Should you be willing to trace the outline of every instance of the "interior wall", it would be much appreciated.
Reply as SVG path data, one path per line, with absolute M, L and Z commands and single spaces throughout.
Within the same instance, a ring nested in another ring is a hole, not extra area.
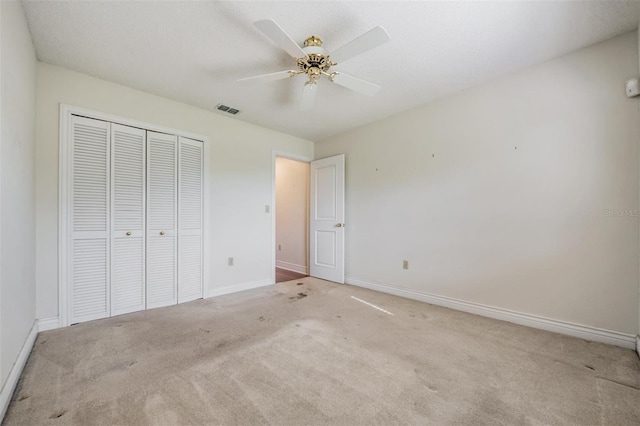
M 210 170 L 206 170 L 210 184 L 211 216 L 204 220 L 211 243 L 210 252 L 210 282 L 205 284 L 205 292 L 225 287 L 272 281 L 272 224 L 271 213 L 265 213 L 265 207 L 272 203 L 272 150 L 278 150 L 312 158 L 314 146 L 312 142 L 250 124 L 209 111 L 190 106 L 45 63 L 38 63 L 36 151 L 37 247 L 37 318 L 50 318 L 58 315 L 58 160 L 59 103 L 69 104 L 145 122 L 200 134 L 208 137 L 210 144 Z M 227 257 L 234 257 L 234 266 L 227 266 Z
M 275 166 L 276 200 L 276 266 L 307 274 L 308 264 L 308 228 L 309 214 L 308 210 L 309 200 L 309 163 L 302 162 L 280 157 L 277 157 Z
M 624 82 L 638 73 L 638 40 L 634 31 L 568 55 L 316 143 L 315 158 L 346 153 L 346 272 L 347 278 L 448 297 L 534 315 L 631 334 L 638 333 L 639 250 L 638 245 L 639 173 L 638 141 L 640 137 L 638 116 L 639 100 L 625 97 Z M 409 270 L 402 270 L 402 260 L 409 260 Z
M 20 352 L 35 321 L 35 207 L 34 184 L 35 109 L 36 99 L 36 56 L 21 4 L 14 1 L 4 2 L 0 3 L 1 73 L 1 97 L 0 204 L 0 383 L 4 384 L 10 371 Z

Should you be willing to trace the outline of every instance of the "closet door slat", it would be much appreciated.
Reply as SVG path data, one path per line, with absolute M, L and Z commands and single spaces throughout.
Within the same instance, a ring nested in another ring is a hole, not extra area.
M 112 183 L 111 200 L 112 241 L 111 248 L 111 316 L 123 314 L 145 309 L 145 209 L 146 200 L 145 187 L 145 166 L 146 132 L 141 129 L 111 123 L 111 179 Z
M 108 229 L 109 225 L 110 143 L 109 137 L 110 123 L 82 117 L 73 116 L 71 122 L 71 210 L 70 214 L 71 244 L 70 252 L 71 264 L 69 270 L 70 324 L 107 317 L 110 313 L 109 298 L 109 246 Z
M 203 297 L 203 258 L 202 254 L 203 234 L 202 218 L 203 214 L 203 142 L 179 136 L 179 149 L 178 180 L 179 184 L 178 199 L 178 303 L 181 303 Z
M 161 307 L 177 303 L 176 227 L 177 217 L 177 140 L 176 136 L 148 131 L 147 136 L 147 210 L 147 308 Z

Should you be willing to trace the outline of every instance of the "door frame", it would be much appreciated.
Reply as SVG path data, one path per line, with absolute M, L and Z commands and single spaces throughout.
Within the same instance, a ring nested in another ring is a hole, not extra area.
M 272 150 L 272 183 L 271 216 L 272 227 L 271 232 L 271 251 L 272 255 L 271 264 L 271 284 L 275 284 L 276 278 L 276 259 L 277 255 L 276 250 L 276 159 L 278 157 L 311 164 L 310 163 L 314 160 L 312 156 L 307 156 L 279 150 Z M 307 241 L 307 264 L 309 261 L 308 255 L 309 251 L 309 241 Z
M 157 125 L 150 123 L 67 104 L 61 103 L 59 113 L 59 153 L 58 234 L 58 310 L 59 327 L 69 326 L 70 312 L 70 307 L 68 302 L 69 290 L 70 243 L 70 234 L 71 222 L 70 211 L 71 189 L 70 163 L 71 157 L 71 116 L 75 115 L 163 133 L 172 134 L 202 141 L 203 145 L 203 191 L 204 195 L 203 204 L 203 248 L 202 295 L 204 299 L 208 297 L 206 290 L 209 282 L 210 260 L 210 226 L 206 223 L 210 215 L 210 180 L 208 171 L 210 170 L 210 142 L 209 137 L 191 132 Z

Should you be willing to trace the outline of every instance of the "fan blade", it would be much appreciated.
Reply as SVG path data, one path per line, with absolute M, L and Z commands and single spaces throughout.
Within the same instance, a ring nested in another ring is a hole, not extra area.
M 317 88 L 317 83 L 312 83 L 306 82 L 303 90 L 300 107 L 300 110 L 305 111 L 312 109 L 314 105 Z
M 357 56 L 390 41 L 390 37 L 384 28 L 378 26 L 356 38 L 330 53 L 330 59 L 338 64 Z
M 279 47 L 286 51 L 290 55 L 295 58 L 302 58 L 306 57 L 306 52 L 274 21 L 268 18 L 268 20 L 255 21 L 254 26 L 258 28 L 261 32 L 269 38 Z
M 347 74 L 341 73 L 336 72 L 331 81 L 337 84 L 368 96 L 374 96 L 381 88 L 381 86 L 375 84 L 352 76 Z
M 273 73 L 244 78 L 236 80 L 239 82 L 243 82 L 247 81 L 258 80 L 262 82 L 268 82 L 287 78 L 295 75 L 295 71 L 291 71 L 287 70 L 288 71 L 281 71 Z

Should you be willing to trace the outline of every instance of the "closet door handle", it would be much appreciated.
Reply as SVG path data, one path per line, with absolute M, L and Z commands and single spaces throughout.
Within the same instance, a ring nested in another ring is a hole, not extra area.
M 133 234 L 129 231 L 127 232 L 126 233 L 127 236 L 131 236 Z
M 165 233 L 164 231 L 160 231 L 160 233 L 158 233 L 162 236 L 166 234 Z

